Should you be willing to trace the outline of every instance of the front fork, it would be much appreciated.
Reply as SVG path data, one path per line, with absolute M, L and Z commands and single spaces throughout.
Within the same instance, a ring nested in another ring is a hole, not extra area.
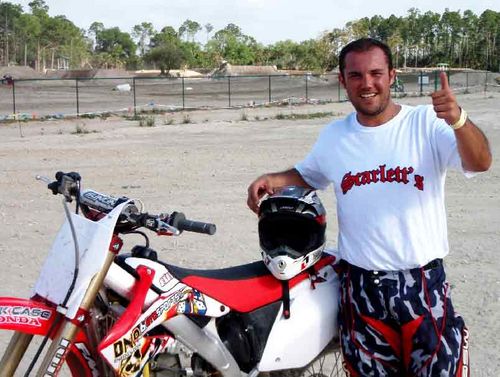
M 73 321 L 67 318 L 64 318 L 61 325 L 55 334 L 51 344 L 46 354 L 36 375 L 38 377 L 56 376 L 63 364 L 73 341 L 87 318 L 77 316 Z M 16 371 L 34 335 L 19 332 L 15 332 L 11 339 L 7 348 L 0 362 L 0 377 L 12 377 Z M 81 303 L 79 312 L 84 313 L 88 313 L 94 302 L 103 284 L 104 279 L 110 268 L 119 249 L 115 243 L 117 236 L 115 236 L 108 252 L 102 268 L 92 279 Z
M 43 360 L 36 376 L 39 377 L 56 376 L 63 364 L 69 351 L 70 346 L 86 320 L 85 315 L 77 316 L 74 321 L 65 318 L 61 326 L 55 336 Z M 113 262 L 117 252 L 113 247 L 110 247 L 102 268 L 92 279 L 81 303 L 79 312 L 84 313 L 88 313 L 94 302 L 103 284 L 105 276 L 108 272 L 110 267 Z
M 8 377 L 13 376 L 30 343 L 33 337 L 33 334 L 29 334 L 23 333 L 16 331 L 12 337 L 4 354 L 0 362 L 0 377 Z

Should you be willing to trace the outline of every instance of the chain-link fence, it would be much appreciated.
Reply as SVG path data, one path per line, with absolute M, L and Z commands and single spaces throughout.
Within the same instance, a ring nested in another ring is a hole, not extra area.
M 123 77 L 110 78 L 32 79 L 3 80 L 0 90 L 0 120 L 58 118 L 116 113 L 135 115 L 141 112 L 168 111 L 183 109 L 210 108 L 225 108 L 268 105 L 273 104 L 342 102 L 347 100 L 345 92 L 339 82 L 336 74 L 308 75 L 232 76 L 205 78 Z M 412 96 L 427 95 L 439 87 L 439 71 L 433 72 L 399 73 L 392 89 L 395 96 Z M 499 91 L 499 74 L 481 71 L 449 71 L 450 87 L 459 92 Z

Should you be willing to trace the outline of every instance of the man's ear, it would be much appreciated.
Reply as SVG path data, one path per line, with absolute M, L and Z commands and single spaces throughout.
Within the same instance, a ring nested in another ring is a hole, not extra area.
M 390 80 L 390 84 L 391 86 L 394 82 L 396 77 L 396 71 L 393 67 L 393 69 L 389 71 Z
M 345 82 L 342 72 L 339 72 L 338 76 L 339 84 L 340 82 L 345 90 L 346 87 Z

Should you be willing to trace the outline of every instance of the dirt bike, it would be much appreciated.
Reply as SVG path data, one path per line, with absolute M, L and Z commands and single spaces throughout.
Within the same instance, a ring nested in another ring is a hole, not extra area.
M 52 193 L 62 195 L 66 218 L 44 263 L 30 299 L 0 297 L 0 329 L 15 331 L 0 363 L 0 376 L 13 376 L 34 335 L 42 336 L 43 340 L 24 375 L 28 376 L 36 367 L 36 376 L 56 376 L 63 370 L 69 370 L 72 376 L 96 377 L 101 376 L 308 376 L 320 377 L 341 375 L 336 328 L 338 281 L 334 268 L 335 256 L 326 254 L 311 268 L 288 281 L 280 281 L 273 277 L 262 261 L 218 270 L 196 270 L 163 263 L 149 246 L 145 228 L 161 236 L 177 236 L 186 231 L 213 235 L 217 229 L 214 224 L 189 220 L 181 213 L 153 215 L 143 211 L 140 201 L 104 195 L 92 190 L 82 190 L 80 174 L 57 172 L 55 181 L 44 179 Z M 144 245 L 133 246 L 130 253 L 121 253 L 124 236 L 136 233 L 144 238 Z M 71 214 L 68 203 L 76 200 L 76 210 Z

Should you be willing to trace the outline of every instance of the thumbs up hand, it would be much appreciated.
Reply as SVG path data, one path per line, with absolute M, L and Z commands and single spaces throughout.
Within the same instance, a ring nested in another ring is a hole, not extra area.
M 436 91 L 431 95 L 432 101 L 433 106 L 438 118 L 443 119 L 450 125 L 455 124 L 460 118 L 461 110 L 451 89 L 449 85 L 447 76 L 446 72 L 440 72 L 441 89 Z

